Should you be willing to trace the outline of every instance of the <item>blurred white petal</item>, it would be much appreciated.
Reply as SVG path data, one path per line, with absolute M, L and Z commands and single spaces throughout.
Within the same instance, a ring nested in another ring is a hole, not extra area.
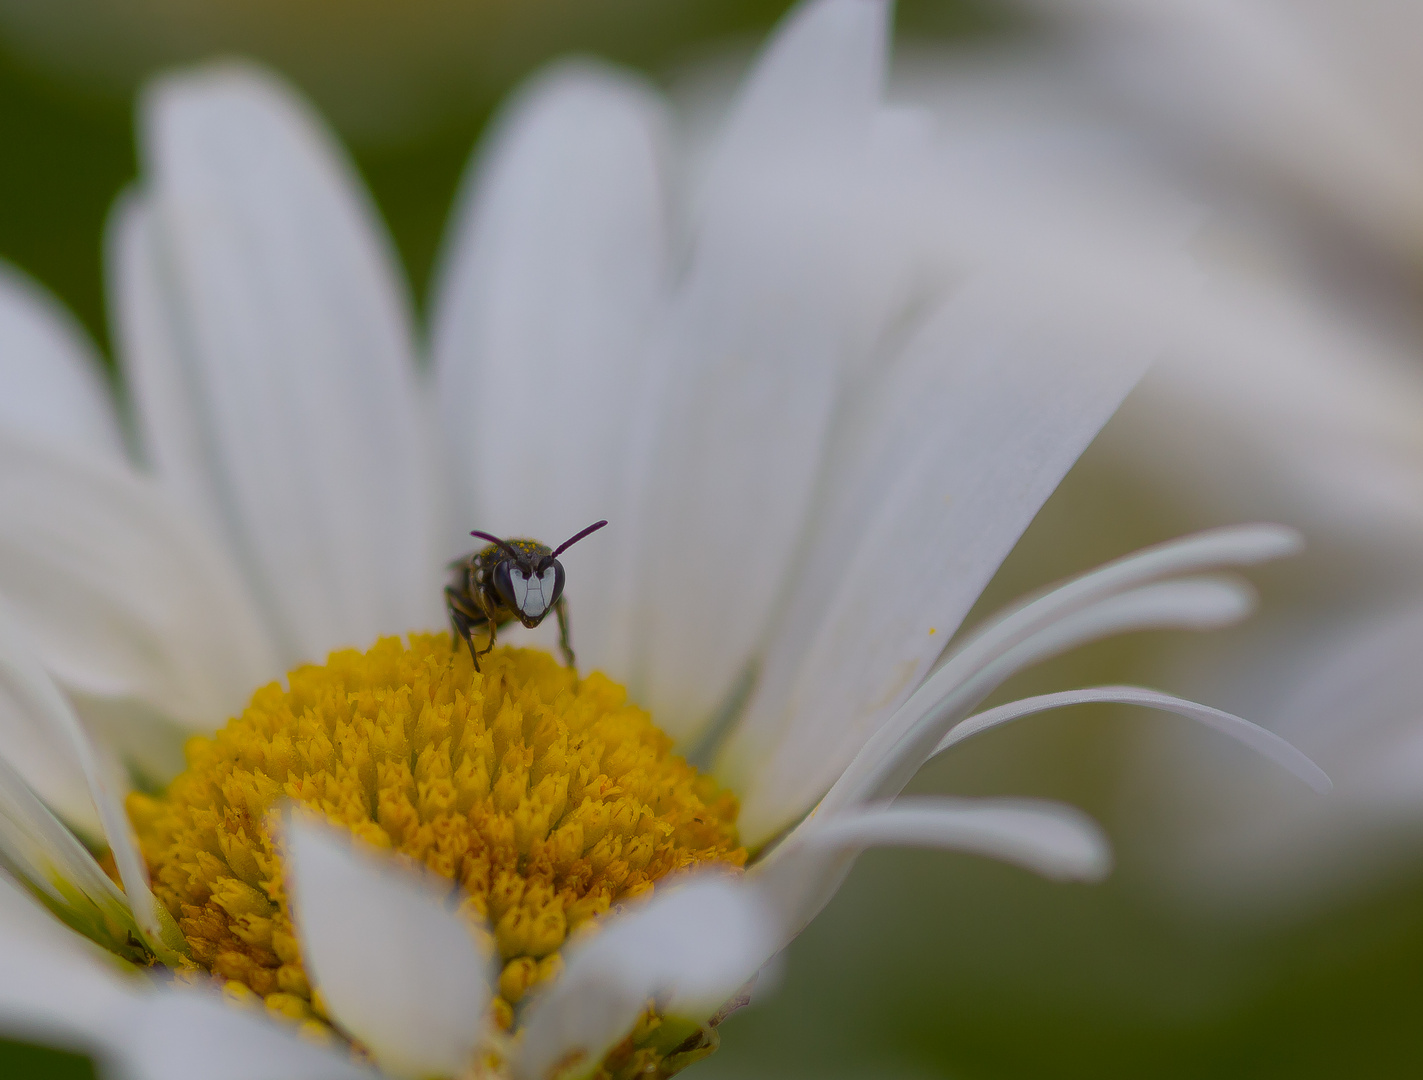
M 479 153 L 452 221 L 451 243 L 439 283 L 432 335 L 440 410 L 456 495 L 451 517 L 459 550 L 471 547 L 468 529 L 537 537 L 553 545 L 595 520 L 610 518 L 609 532 L 561 556 L 568 572 L 573 639 L 583 665 L 621 675 L 627 667 L 627 598 L 610 569 L 617 552 L 633 546 L 638 524 L 628 508 L 626 465 L 633 409 L 645 390 L 649 329 L 666 284 L 668 194 L 664 189 L 664 105 L 646 86 L 614 70 L 580 66 L 557 68 L 521 91 Z
M 843 813 L 810 818 L 767 857 L 752 873 L 752 879 L 778 914 L 788 942 L 827 904 L 857 856 L 866 848 L 888 846 L 926 847 L 985 855 L 1058 880 L 1097 881 L 1106 876 L 1112 865 L 1110 844 L 1096 823 L 1074 807 L 1046 801 L 1015 799 L 957 799 L 924 797 L 900 799 L 891 805 L 870 806 Z
M 70 707 L 35 654 L 29 640 L 6 607 L 0 604 L 0 753 L 45 801 L 74 825 L 97 837 L 101 826 L 92 802 L 85 773 L 62 732 L 65 721 L 54 719 L 70 711 Z
M 769 910 L 757 892 L 736 879 L 714 874 L 659 884 L 653 899 L 623 915 L 608 919 L 588 942 L 568 949 L 564 974 L 532 1005 L 515 1065 L 515 1074 L 527 1080 L 540 1080 L 561 1064 L 576 1059 L 590 1066 L 628 1033 L 650 999 L 656 1002 L 659 1013 L 705 1022 L 777 951 L 779 938 Z
M 173 919 L 150 892 L 146 867 L 122 803 L 112 783 L 110 763 L 104 761 L 69 704 L 32 657 L 21 627 L 0 607 L 0 674 L 6 698 L 21 710 L 0 718 L 7 744 L 13 738 L 21 767 L 32 770 L 39 781 L 55 785 L 61 781 L 66 795 L 76 773 L 85 780 L 90 801 L 110 849 L 132 913 L 148 945 L 166 962 L 186 949 Z M 72 850 L 57 842 L 53 845 L 55 857 L 72 858 Z M 43 831 L 44 821 L 27 812 L 29 827 Z M 23 797 L 15 795 L 14 808 L 25 812 Z M 79 861 L 80 884 L 87 874 Z M 102 892 L 94 891 L 95 900 L 102 900 Z
M 137 700 L 179 722 L 206 730 L 238 710 L 253 690 L 280 672 L 242 580 L 221 552 L 153 484 L 127 468 L 14 439 L 0 432 L 0 588 L 44 665 L 65 685 L 96 696 Z
M 11 1038 L 64 1046 L 79 1052 L 101 1054 L 111 1046 L 138 986 L 126 982 L 113 958 L 63 926 L 4 875 L 0 873 L 0 953 L 5 959 L 0 979 L 0 1034 Z
M 723 169 L 732 173 L 785 150 L 787 142 L 820 143 L 864 137 L 879 110 L 888 53 L 890 6 L 883 0 L 802 0 L 767 41 L 755 66 L 738 93 L 709 172 L 711 186 L 725 181 Z
M 102 1076 L 116 1068 L 121 1076 L 155 1080 L 187 1080 L 197 1073 L 207 1080 L 273 1080 L 278 1077 L 299 1077 L 303 1080 L 372 1080 L 374 1073 L 353 1063 L 347 1053 L 313 1045 L 259 1013 L 242 1012 L 213 994 L 192 989 L 162 990 L 136 975 L 125 977 L 113 958 L 65 928 L 0 875 L 0 949 L 6 960 L 0 983 L 0 1032 L 9 1037 L 66 1047 L 93 1056 Z
M 1032 0 L 1032 6 L 1070 19 L 1084 48 L 1080 66 L 1150 123 L 1158 136 L 1165 130 L 1199 158 L 1275 186 L 1275 193 L 1295 191 L 1326 205 L 1386 247 L 1415 244 L 1423 237 L 1423 216 L 1417 196 L 1417 177 L 1423 173 L 1423 137 L 1416 106 L 1421 87 L 1409 45 L 1423 28 L 1416 6 L 1406 2 L 1358 3 L 1245 0 Z
M 191 989 L 153 991 L 133 1000 L 116 1026 L 121 1035 L 111 1039 L 109 1055 L 128 1075 L 145 1080 L 192 1080 L 196 1074 L 207 1080 L 379 1080 L 377 1071 L 354 1062 L 347 1047 L 317 1045 L 301 1037 L 285 1023 L 273 1020 L 260 1011 L 244 1011 L 212 993 Z
M 154 374 L 164 396 L 186 392 L 211 467 L 210 483 L 252 580 L 279 629 L 286 661 L 321 659 L 331 648 L 371 642 L 377 635 L 439 622 L 432 448 L 420 401 L 408 313 L 392 251 L 352 170 L 317 118 L 271 77 L 238 66 L 221 66 L 159 82 L 150 91 L 141 110 L 146 192 L 154 217 L 158 287 L 172 290 L 166 308 L 184 321 L 166 336 L 180 347 L 184 386 L 164 383 L 171 370 Z M 179 411 L 156 402 L 147 419 L 175 418 Z M 154 441 L 182 441 L 191 427 Z
M 109 388 L 96 351 L 79 324 L 60 304 L 31 280 L 4 262 L 0 262 L 0 427 L 88 451 L 116 461 L 125 461 L 126 455 Z
M 130 911 L 127 899 L 70 831 L 54 817 L 4 758 L 0 758 L 0 867 L 25 886 L 76 931 L 114 951 L 128 950 L 131 936 L 141 941 L 142 934 Z
M 1411 349 L 1391 341 L 1382 327 L 1342 316 L 1336 305 L 1293 284 L 1220 269 L 1215 272 L 1175 349 L 1145 380 L 1114 426 L 1114 445 L 1124 468 L 1174 486 L 1180 498 L 1222 508 L 1225 513 L 1255 513 L 1260 505 L 1357 544 L 1399 543 L 1411 546 L 1423 520 L 1423 433 L 1416 419 L 1423 410 L 1423 382 Z
M 863 366 L 909 298 L 906 280 L 913 247 L 908 230 L 889 226 L 896 206 L 874 172 L 874 138 L 887 9 L 875 0 L 825 0 L 793 16 L 752 75 L 713 165 L 696 211 L 688 267 L 655 341 L 654 386 L 643 414 L 654 417 L 652 431 L 636 450 L 648 466 L 637 487 L 645 492 L 649 530 L 635 559 L 636 616 L 631 688 L 672 736 L 689 740 L 712 716 L 759 646 L 802 535 L 846 372 Z M 743 130 L 755 113 L 755 138 Z
M 120 195 L 110 213 L 105 240 L 108 288 L 116 350 L 127 383 L 145 463 L 165 489 L 202 521 L 212 535 L 228 543 L 223 497 L 215 482 L 215 463 L 206 416 L 198 405 L 199 389 L 183 357 L 194 345 L 184 339 L 185 321 L 174 285 L 163 277 L 172 270 L 164 265 L 151 199 L 134 189 Z
M 1153 358 L 1151 341 L 1095 332 L 1013 277 L 987 275 L 960 291 L 928 320 L 906 349 L 876 400 L 860 419 L 854 467 L 840 479 L 840 495 L 812 531 L 811 545 L 766 658 L 761 683 L 717 771 L 744 798 L 739 826 L 749 843 L 770 836 L 814 801 L 919 682 L 1028 523 Z
M 397 1075 L 415 1078 L 462 1073 L 482 1035 L 492 973 L 470 930 L 453 911 L 454 891 L 446 882 L 444 895 L 387 856 L 354 849 L 351 837 L 292 813 L 286 819 L 284 833 L 289 850 L 287 873 L 303 961 L 333 1020 L 369 1048 L 383 1067 Z
M 1326 769 L 1335 786 L 1329 800 L 1315 800 L 1280 783 L 1222 783 L 1222 796 L 1191 814 L 1171 860 L 1162 860 L 1156 868 L 1170 899 L 1275 921 L 1283 906 L 1296 910 L 1339 900 L 1409 873 L 1423 834 L 1423 672 L 1416 661 L 1423 643 L 1423 609 L 1414 596 L 1400 610 L 1374 611 L 1350 619 L 1312 619 L 1304 626 L 1291 625 L 1281 642 L 1252 642 L 1252 655 L 1266 685 L 1245 687 L 1268 728 L 1302 748 Z M 1202 776 L 1218 777 L 1232 765 L 1219 748 L 1184 731 L 1165 730 L 1148 744 L 1149 761 L 1165 753 L 1178 766 L 1172 798 L 1190 799 Z

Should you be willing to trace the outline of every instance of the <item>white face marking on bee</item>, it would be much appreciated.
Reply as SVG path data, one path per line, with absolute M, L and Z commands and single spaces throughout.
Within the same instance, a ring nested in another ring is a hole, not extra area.
M 556 581 L 556 569 L 551 566 L 540 575 L 527 579 L 518 567 L 510 567 L 510 580 L 517 608 L 524 615 L 530 618 L 539 618 L 550 608 Z

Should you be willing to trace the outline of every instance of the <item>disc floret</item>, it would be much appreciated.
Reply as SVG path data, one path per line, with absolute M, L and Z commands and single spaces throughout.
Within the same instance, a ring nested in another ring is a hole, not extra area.
M 564 943 L 608 910 L 647 894 L 665 874 L 703 863 L 744 864 L 735 829 L 736 799 L 671 752 L 671 741 L 616 683 L 597 673 L 582 679 L 538 650 L 497 649 L 476 672 L 465 650 L 454 651 L 446 634 L 381 639 L 370 651 L 344 650 L 258 690 L 245 711 L 210 738 L 194 738 L 187 746 L 188 767 L 159 798 L 133 794 L 127 805 L 152 873 L 154 890 L 188 938 L 194 963 L 226 983 L 229 996 L 264 1001 L 270 1012 L 322 1029 L 325 1019 L 319 996 L 307 979 L 284 888 L 275 812 L 288 801 L 303 805 L 376 847 L 392 850 L 457 886 L 473 930 L 487 934 L 500 967 L 493 1019 L 504 1030 L 516 1029 L 519 1010 L 538 986 L 558 976 Z

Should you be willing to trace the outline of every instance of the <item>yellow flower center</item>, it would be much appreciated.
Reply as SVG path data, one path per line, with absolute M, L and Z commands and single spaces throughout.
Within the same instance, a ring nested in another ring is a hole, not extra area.
M 304 970 L 284 891 L 279 853 L 269 830 L 273 811 L 286 800 L 303 804 L 375 846 L 394 850 L 462 887 L 472 924 L 489 926 L 502 963 L 494 1019 L 509 1030 L 521 999 L 561 969 L 560 950 L 571 932 L 619 903 L 649 892 L 663 874 L 704 862 L 745 863 L 735 830 L 736 800 L 677 756 L 645 712 L 628 703 L 624 689 L 597 672 L 582 680 L 543 652 L 502 648 L 482 659 L 483 673 L 475 672 L 463 646 L 453 652 L 446 634 L 381 639 L 369 652 L 346 650 L 289 673 L 287 690 L 274 683 L 258 690 L 246 710 L 211 738 L 193 738 L 186 748 L 188 767 L 160 798 L 131 794 L 128 805 L 157 893 L 186 935 L 195 964 L 223 980 L 234 998 L 262 997 L 271 1012 L 307 1023 L 325 1018 Z

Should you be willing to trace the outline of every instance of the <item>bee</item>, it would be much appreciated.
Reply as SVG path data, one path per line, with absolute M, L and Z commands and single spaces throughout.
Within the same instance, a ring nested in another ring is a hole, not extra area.
M 444 592 L 455 643 L 462 638 L 468 647 L 475 669 L 479 671 L 479 656 L 493 650 L 498 627 L 516 619 L 528 628 L 538 627 L 550 610 L 556 610 L 560 632 L 560 647 L 567 667 L 576 664 L 569 640 L 567 604 L 563 594 L 566 572 L 557 557 L 578 541 L 607 525 L 606 519 L 585 528 L 554 549 L 530 538 L 502 539 L 481 531 L 472 531 L 471 536 L 488 541 L 487 545 L 450 564 L 452 577 Z M 489 643 L 482 652 L 476 651 L 471 632 L 482 626 L 488 626 Z

